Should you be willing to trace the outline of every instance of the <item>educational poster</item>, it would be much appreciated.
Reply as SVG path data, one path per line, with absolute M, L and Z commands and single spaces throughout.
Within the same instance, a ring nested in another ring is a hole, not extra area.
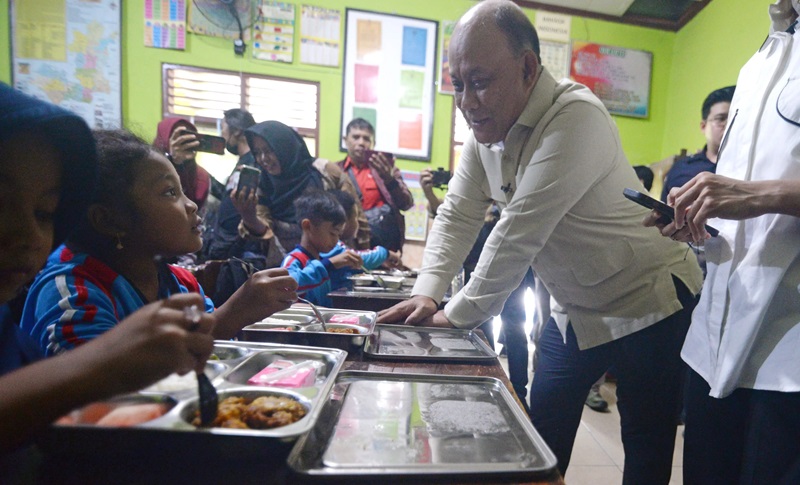
M 301 32 L 300 37 L 300 63 L 335 67 L 339 67 L 341 16 L 341 11 L 308 5 L 302 5 L 300 25 Z
M 253 25 L 253 39 L 252 54 L 254 59 L 292 63 L 293 57 L 295 13 L 294 4 L 282 2 L 263 1 L 259 7 L 258 21 Z
M 578 41 L 572 43 L 571 68 L 571 76 L 574 80 L 587 86 L 602 100 L 608 111 L 612 114 L 644 118 L 648 116 L 650 82 L 652 63 L 652 53 L 644 51 L 602 45 Z
M 403 179 L 413 197 L 414 205 L 407 211 L 403 212 L 405 219 L 405 240 L 425 241 L 427 232 L 428 221 L 427 200 L 421 187 L 419 182 L 420 176 L 419 172 L 401 170 Z
M 438 23 L 434 21 L 386 14 L 346 9 L 345 59 L 341 129 L 343 135 L 347 124 L 355 117 L 363 117 L 372 123 L 376 130 L 376 149 L 393 153 L 400 158 L 419 160 L 430 160 L 435 81 L 437 34 Z
M 121 14 L 119 0 L 94 0 L 90 2 L 77 0 L 11 0 L 10 16 L 12 47 L 12 84 L 19 90 L 77 113 L 93 128 L 116 128 L 122 125 L 121 86 L 121 55 L 120 42 Z
M 570 55 L 571 55 L 569 43 L 545 41 L 540 41 L 540 53 L 542 64 L 553 76 L 557 80 L 569 77 Z
M 442 94 L 450 94 L 454 96 L 455 92 L 449 70 L 449 65 L 448 54 L 450 39 L 452 36 L 453 30 L 456 24 L 456 21 L 442 21 L 442 29 L 441 56 L 440 54 L 441 62 L 439 73 L 438 91 Z
M 164 48 L 181 50 L 185 50 L 186 24 L 186 0 L 145 0 L 144 9 L 144 39 L 146 47 Z

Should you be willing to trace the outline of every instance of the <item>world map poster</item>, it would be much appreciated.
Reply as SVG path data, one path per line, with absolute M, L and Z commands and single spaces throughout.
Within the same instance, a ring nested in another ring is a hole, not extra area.
M 13 83 L 17 89 L 77 113 L 93 128 L 105 128 L 120 127 L 122 122 L 121 95 L 120 0 L 12 0 L 11 7 Z

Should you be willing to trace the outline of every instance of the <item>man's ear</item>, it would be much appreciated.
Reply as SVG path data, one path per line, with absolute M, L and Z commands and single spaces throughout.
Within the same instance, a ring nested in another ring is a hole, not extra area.
M 527 50 L 523 58 L 524 63 L 523 68 L 524 79 L 528 84 L 528 82 L 533 83 L 537 78 L 538 71 L 539 67 L 539 61 L 536 53 L 531 50 Z
M 119 224 L 117 215 L 110 209 L 106 206 L 101 204 L 92 204 L 88 210 L 88 219 L 93 229 L 100 234 L 110 237 L 116 237 L 125 235 L 127 231 L 123 224 Z
M 302 219 L 300 224 L 303 231 L 307 231 L 311 230 L 312 226 L 312 223 L 310 219 L 306 218 Z
M 707 125 L 707 120 L 702 120 L 700 123 L 700 128 L 703 133 Z

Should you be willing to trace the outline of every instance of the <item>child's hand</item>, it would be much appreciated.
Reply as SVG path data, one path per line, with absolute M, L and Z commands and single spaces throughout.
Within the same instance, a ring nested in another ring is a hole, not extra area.
M 333 264 L 334 268 L 339 269 L 345 267 L 350 267 L 355 269 L 363 267 L 363 260 L 360 255 L 352 251 L 348 250 L 330 258 L 331 263 Z
M 242 292 L 241 298 L 244 304 L 250 307 L 255 312 L 249 323 L 261 320 L 276 312 L 288 309 L 297 298 L 296 290 L 298 285 L 296 280 L 290 276 L 288 270 L 281 268 L 272 268 L 254 273 L 237 293 Z
M 209 333 L 214 326 L 215 320 L 212 314 L 204 313 L 204 300 L 198 293 L 174 295 L 167 299 L 155 302 L 145 306 L 128 317 L 111 330 L 89 343 L 94 349 L 91 355 L 99 360 L 98 372 L 100 379 L 99 386 L 121 392 L 127 392 L 137 390 L 174 372 L 184 374 L 194 369 L 202 370 L 213 348 L 213 338 Z M 193 306 L 196 310 L 186 311 Z
M 384 264 L 390 268 L 395 268 L 401 266 L 402 262 L 401 259 L 401 253 L 398 251 L 392 251 L 388 251 L 388 256 L 384 262 Z
M 194 133 L 190 131 L 184 126 L 180 126 L 173 131 L 169 141 L 169 152 L 173 159 L 173 164 L 180 165 L 187 161 L 195 158 L 196 154 L 196 149 L 200 145 Z

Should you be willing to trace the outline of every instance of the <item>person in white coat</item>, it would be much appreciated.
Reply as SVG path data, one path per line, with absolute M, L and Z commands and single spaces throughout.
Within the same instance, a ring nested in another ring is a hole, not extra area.
M 769 7 L 773 22 L 771 35 L 741 70 L 730 110 L 730 121 L 720 149 L 716 174 L 702 173 L 669 194 L 668 201 L 684 217 L 666 226 L 657 223 L 655 213 L 645 218 L 645 225 L 658 225 L 664 237 L 704 244 L 709 272 L 681 356 L 691 368 L 687 393 L 684 459 L 684 484 L 757 484 L 800 483 L 800 77 L 800 33 L 797 28 L 800 1 L 780 0 Z M 720 230 L 718 237 L 710 238 L 703 226 L 706 222 Z

